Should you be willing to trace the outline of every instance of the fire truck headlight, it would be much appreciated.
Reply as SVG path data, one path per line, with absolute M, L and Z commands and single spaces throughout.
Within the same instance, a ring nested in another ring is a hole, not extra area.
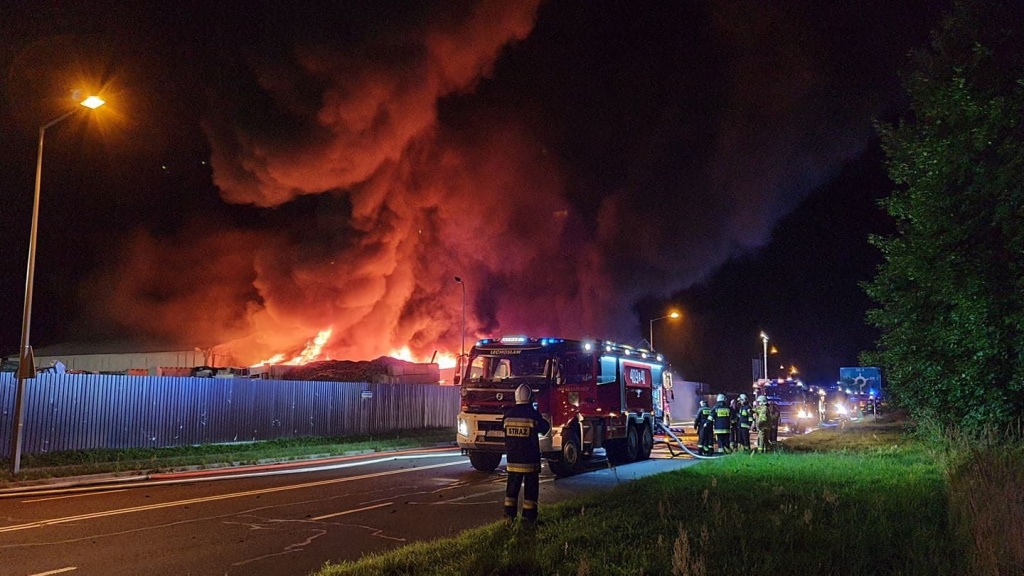
M 846 415 L 847 413 L 847 409 L 844 405 L 840 404 L 836 404 L 836 408 L 838 413 L 842 415 Z
M 465 419 L 459 417 L 457 424 L 457 431 L 460 436 L 468 437 L 469 433 L 469 429 L 468 424 Z

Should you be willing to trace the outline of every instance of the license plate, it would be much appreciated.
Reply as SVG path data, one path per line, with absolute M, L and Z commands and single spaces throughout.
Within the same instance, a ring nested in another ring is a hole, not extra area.
M 499 430 L 500 431 L 487 431 L 486 434 L 487 437 L 504 438 L 504 432 Z

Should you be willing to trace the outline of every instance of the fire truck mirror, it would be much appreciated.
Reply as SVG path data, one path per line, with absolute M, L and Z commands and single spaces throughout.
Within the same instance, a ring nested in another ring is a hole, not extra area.
M 455 374 L 453 378 L 453 384 L 457 386 L 461 384 L 461 377 L 459 374 Z

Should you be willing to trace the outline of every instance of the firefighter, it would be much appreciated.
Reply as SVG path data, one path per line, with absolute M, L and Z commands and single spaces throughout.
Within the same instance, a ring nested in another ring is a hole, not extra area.
M 756 399 L 754 410 L 754 427 L 757 431 L 757 442 L 755 451 L 760 452 L 765 452 L 767 448 L 767 443 L 770 432 L 767 401 L 765 395 L 759 395 Z
M 753 409 L 748 403 L 746 394 L 739 395 L 739 405 L 737 410 L 738 436 L 738 443 L 740 448 L 747 452 L 750 452 L 750 430 L 753 420 Z
M 718 394 L 715 405 L 712 410 L 713 430 L 719 446 L 724 454 L 732 452 L 730 446 L 731 424 L 733 416 L 733 411 L 727 403 L 725 394 Z
M 768 399 L 768 410 L 767 410 L 770 426 L 770 432 L 768 445 L 770 449 L 774 450 L 776 448 L 778 441 L 778 435 L 781 419 L 781 413 L 776 402 L 772 399 Z
M 504 500 L 504 515 L 507 520 L 514 520 L 517 515 L 520 486 L 525 485 L 522 512 L 523 519 L 532 524 L 538 519 L 539 477 L 541 462 L 538 436 L 550 432 L 550 425 L 532 405 L 532 389 L 524 383 L 515 390 L 516 405 L 506 410 L 503 420 L 507 467 L 506 496 Z
M 713 452 L 714 444 L 712 422 L 712 409 L 708 406 L 707 401 L 702 399 L 694 421 L 694 427 L 697 433 L 698 439 L 698 454 L 703 455 L 709 455 Z
M 729 406 L 732 413 L 730 424 L 730 450 L 736 451 L 739 443 L 738 420 L 738 414 L 739 400 L 737 398 L 729 401 Z

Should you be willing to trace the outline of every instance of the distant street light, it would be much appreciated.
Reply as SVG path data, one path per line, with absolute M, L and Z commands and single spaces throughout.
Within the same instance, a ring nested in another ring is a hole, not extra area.
M 665 319 L 667 318 L 676 319 L 680 317 L 680 312 L 674 311 L 667 315 L 657 318 L 651 319 L 650 323 L 649 343 L 653 352 L 654 349 L 653 336 L 653 326 L 655 321 Z
M 461 366 L 461 364 L 464 360 L 465 354 L 465 340 L 466 318 L 466 291 L 465 284 L 460 276 L 455 276 L 453 280 L 462 286 L 462 333 L 460 359 L 456 366 Z
M 80 102 L 80 106 L 41 126 L 39 130 L 37 161 L 35 177 L 34 197 L 27 265 L 26 280 L 21 338 L 17 388 L 16 388 L 11 446 L 12 473 L 17 474 L 20 470 L 23 424 L 23 409 L 25 380 L 35 377 L 34 357 L 30 344 L 30 328 L 38 222 L 40 199 L 40 190 L 45 130 L 55 125 L 86 108 L 95 109 L 106 103 L 98 96 L 90 96 Z

